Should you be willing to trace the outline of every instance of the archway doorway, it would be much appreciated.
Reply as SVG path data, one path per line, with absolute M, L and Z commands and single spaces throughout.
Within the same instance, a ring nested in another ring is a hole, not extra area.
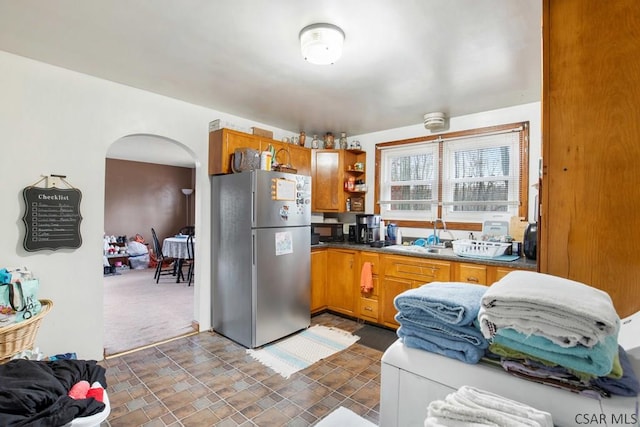
M 184 146 L 173 140 L 157 135 L 137 135 L 125 136 L 114 142 L 108 149 L 105 161 L 105 234 L 108 246 L 115 239 L 114 249 L 123 250 L 137 234 L 141 235 L 149 251 L 151 265 L 130 262 L 127 257 L 103 258 L 103 263 L 108 263 L 103 280 L 104 288 L 104 352 L 106 357 L 145 347 L 194 332 L 194 291 L 196 284 L 177 280 L 178 276 L 161 276 L 158 282 L 154 277 L 154 255 L 151 228 L 155 230 L 161 245 L 164 238 L 174 236 L 183 226 L 193 225 L 196 189 L 195 170 L 196 161 L 193 154 Z

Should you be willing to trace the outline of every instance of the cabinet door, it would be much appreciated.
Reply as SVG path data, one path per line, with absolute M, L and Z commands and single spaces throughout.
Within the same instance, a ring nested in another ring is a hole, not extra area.
M 358 317 L 376 323 L 379 321 L 379 306 L 380 284 L 379 280 L 380 262 L 380 256 L 376 253 L 362 251 L 360 254 L 358 266 L 356 273 L 356 287 L 360 290 L 358 302 Z M 360 285 L 363 266 L 365 262 L 371 263 L 372 279 L 373 289 L 369 292 L 362 292 Z
M 451 263 L 446 261 L 425 259 L 407 256 L 397 256 L 387 255 L 384 262 L 385 276 L 389 276 L 414 280 L 421 283 L 428 283 L 434 281 L 447 281 L 451 280 Z
M 327 249 L 327 302 L 328 308 L 337 312 L 349 315 L 355 315 L 356 305 L 356 289 L 354 270 L 355 272 L 355 252 L 329 249 Z
M 624 318 L 640 310 L 640 289 L 638 252 L 628 249 L 621 242 L 636 242 L 640 240 L 638 183 L 640 179 L 639 113 L 638 109 L 640 56 L 638 52 L 638 27 L 640 12 L 638 0 L 620 0 L 613 2 L 587 2 L 580 0 L 553 1 L 545 0 L 543 4 L 543 114 L 542 153 L 543 167 L 538 256 L 540 272 L 579 281 L 608 292 L 620 317 Z
M 233 154 L 236 148 L 252 148 L 260 151 L 260 142 L 258 138 L 252 135 L 227 129 L 221 129 L 209 133 L 209 174 L 212 175 L 232 173 L 231 164 Z
M 339 150 L 312 150 L 312 210 L 316 212 L 340 212 L 345 210 L 343 193 L 342 172 L 342 161 Z
M 306 175 L 311 176 L 311 150 L 307 148 L 296 146 L 292 144 L 288 144 L 288 149 L 290 156 L 290 163 L 293 168 L 297 169 L 297 173 L 301 175 Z
M 327 250 L 311 251 L 311 302 L 310 304 L 312 313 L 319 311 L 326 308 L 327 261 Z
M 361 292 L 361 296 L 368 298 L 374 299 L 378 299 L 380 291 L 379 286 L 377 286 L 377 281 L 380 269 L 381 269 L 380 262 L 380 258 L 379 254 L 370 252 L 360 252 L 360 261 L 358 265 L 358 269 L 356 273 L 357 277 L 357 284 L 359 289 L 360 283 L 360 277 L 364 263 L 367 262 L 371 263 L 372 275 L 374 283 L 373 286 L 373 291 L 366 293 Z
M 414 286 L 413 280 L 385 276 L 382 285 L 382 291 L 380 306 L 380 316 L 382 324 L 389 327 L 396 328 L 400 325 L 395 321 L 394 316 L 396 315 L 397 311 L 393 303 L 395 297 L 401 293 L 410 289 Z
M 471 264 L 460 263 L 457 267 L 457 281 L 462 282 L 485 285 L 487 284 L 487 273 L 488 267 L 483 265 Z
M 487 284 L 491 285 L 505 276 L 509 273 L 518 269 L 503 267 L 492 266 L 494 267 L 488 267 Z

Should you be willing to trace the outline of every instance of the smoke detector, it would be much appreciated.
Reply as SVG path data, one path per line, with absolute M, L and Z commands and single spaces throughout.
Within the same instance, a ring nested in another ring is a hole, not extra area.
M 424 127 L 429 130 L 433 132 L 433 131 L 437 131 L 444 130 L 446 127 L 445 113 L 441 112 L 435 112 L 431 113 L 424 114 Z

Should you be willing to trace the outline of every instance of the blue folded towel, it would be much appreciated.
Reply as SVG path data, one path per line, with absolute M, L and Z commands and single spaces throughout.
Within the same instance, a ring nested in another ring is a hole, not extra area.
M 579 344 L 572 347 L 563 347 L 542 336 L 533 334 L 525 335 L 511 328 L 499 328 L 492 341 L 508 348 L 560 365 L 573 370 L 599 376 L 605 376 L 611 372 L 615 356 L 618 352 L 617 335 L 609 335 L 602 341 L 590 348 Z
M 477 317 L 482 297 L 487 290 L 486 286 L 454 282 L 433 282 L 423 286 L 405 291 L 395 297 L 394 302 L 395 308 L 407 318 L 432 319 L 454 325 L 467 325 L 472 323 Z
M 447 340 L 462 341 L 478 347 L 484 349 L 488 348 L 489 344 L 482 334 L 480 330 L 476 328 L 473 324 L 464 326 L 452 325 L 441 322 L 435 319 L 418 319 L 414 317 L 406 317 L 403 312 L 396 313 L 395 320 L 402 326 L 419 336 L 427 335 L 432 336 L 437 336 Z
M 485 347 L 475 345 L 466 340 L 444 334 L 440 334 L 432 332 L 426 332 L 422 329 L 413 327 L 406 325 L 401 325 L 397 332 L 398 336 L 402 339 L 403 344 L 409 347 L 427 351 L 472 364 L 478 363 L 485 353 Z
M 597 377 L 591 381 L 592 384 L 609 392 L 615 395 L 634 397 L 640 393 L 640 385 L 625 350 L 619 345 L 619 360 L 622 367 L 623 374 L 622 378 L 617 379 L 608 377 Z

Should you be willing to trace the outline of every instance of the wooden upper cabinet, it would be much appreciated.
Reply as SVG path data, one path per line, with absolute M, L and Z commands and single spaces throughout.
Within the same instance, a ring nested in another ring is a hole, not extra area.
M 339 150 L 335 149 L 327 150 L 312 150 L 311 168 L 312 172 L 312 211 L 317 212 L 347 212 L 347 198 L 351 198 L 351 212 L 364 212 L 364 198 L 366 191 L 359 191 L 355 189 L 348 191 L 345 186 L 350 177 L 355 181 L 359 180 L 364 182 L 365 172 L 366 152 L 359 150 Z M 362 170 L 354 170 L 356 163 L 361 163 Z
M 231 166 L 232 157 L 234 152 L 237 148 L 251 148 L 261 151 L 266 150 L 271 143 L 277 154 L 277 160 L 283 163 L 288 163 L 302 175 L 311 175 L 311 150 L 307 148 L 285 143 L 262 137 L 228 129 L 224 128 L 209 133 L 209 174 L 213 175 L 233 173 Z
M 312 150 L 312 211 L 317 212 L 340 212 L 345 210 L 345 201 L 343 191 L 342 173 L 343 167 L 343 158 L 340 154 L 340 150 Z
M 291 144 L 282 143 L 273 141 L 272 143 L 276 151 L 276 155 L 277 161 L 281 163 L 290 164 L 293 168 L 297 169 L 297 174 L 311 176 L 311 149 Z
M 236 148 L 240 148 L 245 147 L 260 150 L 260 143 L 259 139 L 252 135 L 224 128 L 209 133 L 209 175 L 228 174 L 233 173 L 231 166 L 232 156 Z

